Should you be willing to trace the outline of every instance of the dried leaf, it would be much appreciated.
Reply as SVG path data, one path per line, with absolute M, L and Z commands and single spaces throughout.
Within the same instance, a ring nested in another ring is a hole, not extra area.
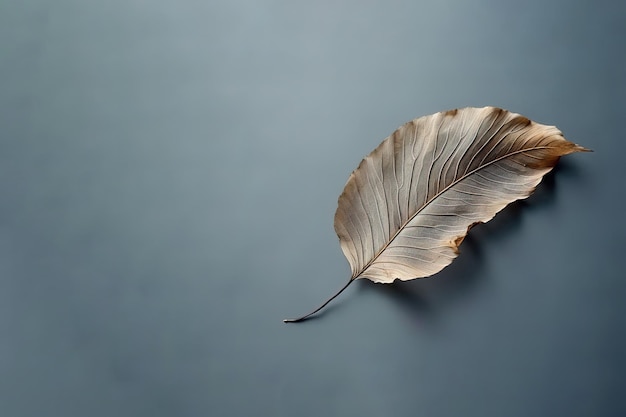
M 529 196 L 541 180 L 556 164 L 560 156 L 587 150 L 566 140 L 557 128 L 536 123 L 518 114 L 491 107 L 453 110 L 415 119 L 399 128 L 362 161 L 349 178 L 339 199 L 334 224 L 343 251 L 351 266 L 352 276 L 346 285 L 318 309 L 298 319 L 284 320 L 288 322 L 300 321 L 319 311 L 356 279 L 365 278 L 378 283 L 392 283 L 395 279 L 409 280 L 433 275 L 451 263 L 459 253 L 458 247 L 472 226 L 489 220 L 509 203 Z

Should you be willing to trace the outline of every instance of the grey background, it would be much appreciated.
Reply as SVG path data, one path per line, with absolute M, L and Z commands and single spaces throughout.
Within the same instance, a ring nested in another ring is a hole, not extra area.
M 598 1 L 344 1 L 165 1 L 5 0 L 0 3 L 0 416 L 386 416 L 626 416 L 626 283 L 624 279 L 624 132 L 626 10 L 622 2 Z M 331 226 L 337 199 L 350 172 L 386 136 L 409 119 L 454 107 L 497 105 L 560 128 L 569 139 L 596 151 L 567 157 L 529 200 L 515 204 L 487 224 L 473 229 L 455 263 L 434 278 L 385 286 L 358 281 L 318 318 L 299 325 L 284 325 L 281 319 L 310 311 L 342 285 L 350 274 Z

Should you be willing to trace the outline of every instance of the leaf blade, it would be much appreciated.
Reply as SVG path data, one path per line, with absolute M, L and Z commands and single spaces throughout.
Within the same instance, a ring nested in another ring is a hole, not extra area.
M 458 246 L 473 224 L 487 221 L 512 201 L 528 197 L 546 173 L 554 167 L 560 156 L 586 149 L 565 140 L 557 128 L 533 122 L 522 116 L 492 107 L 468 108 L 439 113 L 416 119 L 400 127 L 365 158 L 351 175 L 339 200 L 335 220 L 335 227 L 342 249 L 352 268 L 352 279 L 367 278 L 375 282 L 388 283 L 397 279 L 406 280 L 433 275 L 452 262 L 458 254 Z

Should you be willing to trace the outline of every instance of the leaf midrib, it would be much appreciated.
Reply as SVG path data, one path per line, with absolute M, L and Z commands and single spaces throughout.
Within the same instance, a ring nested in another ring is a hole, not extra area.
M 495 163 L 520 153 L 544 149 L 555 148 L 550 146 L 540 146 L 516 151 L 502 156 L 476 168 L 468 173 L 465 174 L 437 193 L 421 207 L 411 216 L 401 226 L 396 232 L 364 267 L 351 279 L 357 279 L 372 265 L 393 242 L 398 235 L 404 230 L 406 226 L 428 206 L 441 195 L 460 182 L 477 172 Z

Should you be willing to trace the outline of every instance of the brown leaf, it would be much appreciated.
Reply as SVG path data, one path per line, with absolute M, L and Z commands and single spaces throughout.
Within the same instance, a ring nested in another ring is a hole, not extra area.
M 381 283 L 392 283 L 395 279 L 408 280 L 433 275 L 451 263 L 458 254 L 458 247 L 472 225 L 488 221 L 509 203 L 529 196 L 541 180 L 554 167 L 560 156 L 587 150 L 566 140 L 557 128 L 536 123 L 520 115 L 492 107 L 455 110 L 418 118 L 400 127 L 367 156 L 350 176 L 339 199 L 334 225 L 343 251 L 351 266 L 352 277 L 345 287 L 318 309 L 306 316 L 285 322 L 299 321 L 317 312 L 355 280 L 361 278 Z

